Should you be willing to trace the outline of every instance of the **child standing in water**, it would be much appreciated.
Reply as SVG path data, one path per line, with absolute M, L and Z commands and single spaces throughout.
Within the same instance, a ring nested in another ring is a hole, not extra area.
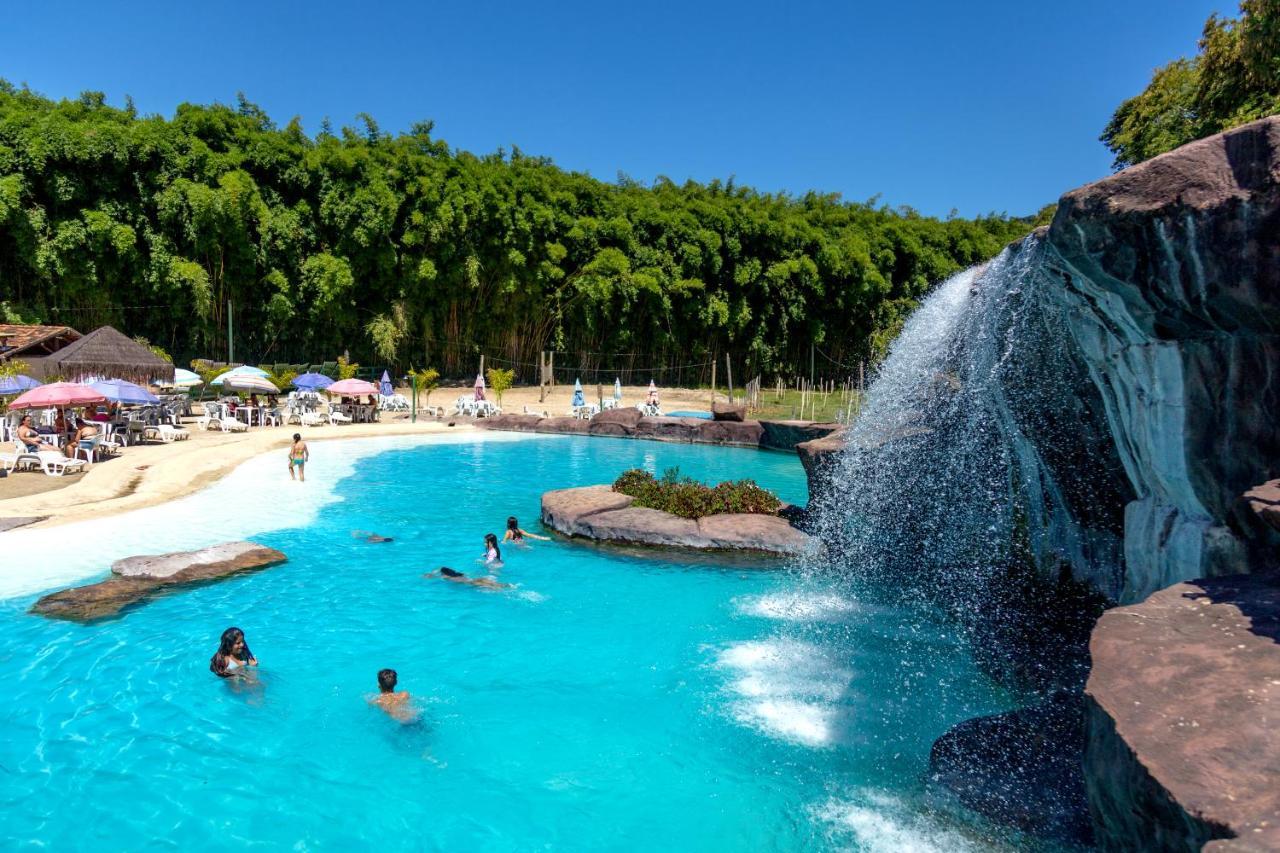
M 295 479 L 305 483 L 305 464 L 309 459 L 309 451 L 306 444 L 299 433 L 294 433 L 293 438 L 293 443 L 289 451 L 289 471 L 291 480 Z M 296 479 L 294 472 L 295 467 L 297 471 Z
M 478 561 L 483 563 L 488 570 L 492 571 L 501 568 L 503 564 L 496 534 L 490 533 L 484 536 L 485 553 Z

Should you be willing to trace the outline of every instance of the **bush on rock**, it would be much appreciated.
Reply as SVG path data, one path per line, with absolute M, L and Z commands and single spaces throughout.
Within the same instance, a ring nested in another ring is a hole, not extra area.
M 680 478 L 678 469 L 668 469 L 660 480 L 642 469 L 631 469 L 619 476 L 613 486 L 613 491 L 635 498 L 633 506 L 657 509 L 683 518 L 696 519 L 717 514 L 742 513 L 776 515 L 782 504 L 778 498 L 749 479 L 723 482 L 711 488 L 688 477 Z

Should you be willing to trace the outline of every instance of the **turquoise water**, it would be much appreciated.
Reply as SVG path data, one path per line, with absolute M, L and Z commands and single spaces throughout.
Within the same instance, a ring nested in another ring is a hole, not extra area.
M 313 523 L 253 537 L 290 555 L 281 567 L 156 600 L 111 621 L 83 627 L 26 614 L 34 595 L 0 601 L 0 725 L 0 847 L 66 850 L 207 849 L 258 845 L 265 849 L 636 850 L 962 849 L 984 847 L 981 830 L 923 811 L 920 782 L 931 740 L 959 719 L 1002 708 L 1005 700 L 976 673 L 958 642 L 927 618 L 861 600 L 817 574 L 756 566 L 727 568 L 672 553 L 638 555 L 562 541 L 506 550 L 501 578 L 518 588 L 494 593 L 420 577 L 442 563 L 472 573 L 486 532 L 500 533 L 508 513 L 535 532 L 542 490 L 609 480 L 626 467 L 672 468 L 707 481 L 750 476 L 794 503 L 805 501 L 804 474 L 793 456 L 622 440 L 542 438 L 410 447 L 361 459 Z M 206 668 L 223 627 L 241 626 L 261 664 L 259 688 L 236 690 Z M 366 704 L 378 669 L 390 666 L 423 709 L 419 723 L 402 726 Z M 313 488 L 340 444 L 314 444 Z M 395 536 L 390 544 L 362 543 L 353 529 Z

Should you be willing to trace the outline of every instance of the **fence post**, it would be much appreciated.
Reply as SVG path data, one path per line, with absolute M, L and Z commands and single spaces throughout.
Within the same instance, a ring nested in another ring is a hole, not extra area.
M 715 400 L 716 388 L 716 372 L 717 364 L 715 358 L 713 357 L 712 363 L 710 403 L 709 410 L 713 410 Z
M 726 372 L 728 388 L 729 404 L 733 406 L 733 392 L 732 371 L 730 354 L 727 351 L 725 356 L 726 364 Z

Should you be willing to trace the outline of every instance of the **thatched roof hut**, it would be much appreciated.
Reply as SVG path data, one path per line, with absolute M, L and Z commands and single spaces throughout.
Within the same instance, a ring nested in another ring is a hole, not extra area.
M 31 360 L 31 373 L 38 378 L 59 376 L 68 381 L 80 381 L 89 377 L 122 379 L 144 385 L 160 381 L 171 382 L 174 378 L 174 365 L 112 327 L 103 326 L 46 357 Z

